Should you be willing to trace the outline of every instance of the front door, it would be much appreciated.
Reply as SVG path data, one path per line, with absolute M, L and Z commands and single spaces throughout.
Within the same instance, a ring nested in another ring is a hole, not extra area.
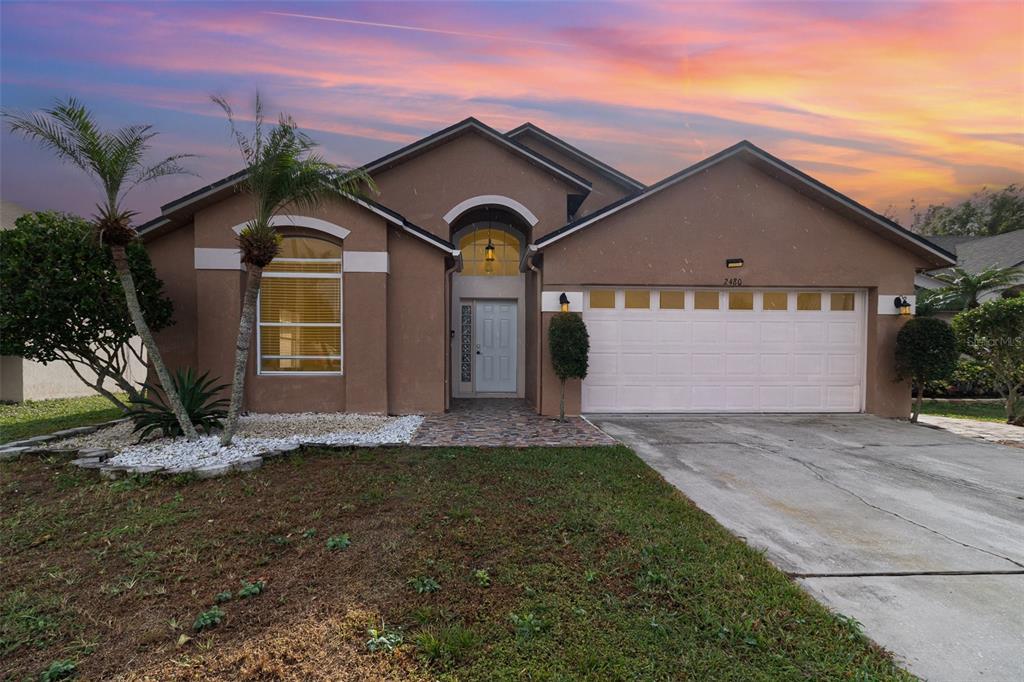
M 515 301 L 495 300 L 477 300 L 475 304 L 475 392 L 480 393 L 515 393 L 517 389 L 516 383 L 517 373 L 516 361 L 517 357 L 516 338 L 517 306 Z

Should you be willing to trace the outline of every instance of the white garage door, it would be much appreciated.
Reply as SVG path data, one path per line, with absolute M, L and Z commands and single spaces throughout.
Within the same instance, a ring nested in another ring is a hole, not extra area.
M 584 316 L 591 342 L 589 374 L 583 383 L 582 404 L 584 412 L 856 412 L 863 411 L 866 337 L 864 290 L 752 290 L 592 289 L 586 292 Z

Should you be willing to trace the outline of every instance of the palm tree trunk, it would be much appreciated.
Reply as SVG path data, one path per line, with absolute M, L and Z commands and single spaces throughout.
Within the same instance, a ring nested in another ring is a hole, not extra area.
M 154 338 L 144 318 L 128 263 L 124 246 L 111 246 L 114 264 L 123 288 L 130 316 L 138 333 L 147 349 L 149 359 L 155 370 L 168 402 L 187 440 L 197 440 L 199 435 L 186 412 L 165 365 Z
M 229 445 L 236 430 L 243 398 L 247 364 L 256 311 L 256 301 L 261 283 L 263 268 L 247 262 L 247 278 L 236 346 L 235 362 L 230 402 L 227 418 L 220 442 L 222 446 Z

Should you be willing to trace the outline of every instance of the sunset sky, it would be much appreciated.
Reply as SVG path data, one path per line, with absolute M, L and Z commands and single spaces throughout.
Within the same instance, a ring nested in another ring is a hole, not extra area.
M 203 155 L 190 165 L 201 177 L 174 178 L 138 191 L 129 204 L 147 220 L 167 201 L 237 170 L 241 164 L 220 110 L 209 101 L 210 94 L 225 95 L 245 112 L 258 88 L 272 111 L 286 110 L 323 145 L 329 159 L 350 164 L 363 163 L 472 114 L 502 131 L 530 120 L 643 181 L 652 182 L 745 138 L 878 211 L 895 204 L 904 218 L 911 197 L 923 204 L 956 200 L 982 188 L 1024 181 L 1024 2 L 982 3 L 597 3 L 198 3 L 1 3 L 0 10 L 0 101 L 5 110 L 32 111 L 71 94 L 95 110 L 104 126 L 148 122 L 162 131 L 153 155 L 188 151 Z M 2 197 L 33 209 L 91 210 L 96 190 L 75 171 L 5 131 L 0 138 Z

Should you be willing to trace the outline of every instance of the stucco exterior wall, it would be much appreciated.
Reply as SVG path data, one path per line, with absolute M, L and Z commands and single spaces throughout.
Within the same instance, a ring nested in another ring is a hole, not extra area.
M 868 289 L 867 411 L 884 416 L 905 417 L 909 410 L 910 395 L 905 384 L 894 383 L 892 350 L 901 321 L 897 315 L 877 315 L 878 295 L 913 294 L 914 269 L 929 266 L 923 259 L 826 208 L 735 157 L 725 161 L 544 249 L 544 289 L 593 285 L 692 286 L 724 287 L 726 278 L 740 277 L 743 287 L 854 287 Z M 550 362 L 544 359 L 543 413 L 556 414 L 557 406 L 551 406 Z M 742 269 L 728 270 L 725 265 L 726 258 L 744 258 Z M 569 403 L 579 406 L 578 384 Z
M 392 229 L 389 235 L 389 248 L 391 265 L 387 307 L 388 333 L 386 339 L 389 359 L 387 381 L 390 410 L 392 414 L 439 413 L 445 410 L 449 388 L 446 378 L 446 356 L 450 333 L 446 313 L 445 258 L 442 252 L 403 232 Z
M 592 166 L 580 162 L 577 157 L 564 151 L 531 133 L 527 132 L 515 137 L 516 141 L 541 154 L 571 171 L 589 180 L 592 184 L 592 190 L 578 209 L 576 218 L 583 217 L 635 191 L 609 179 L 603 174 L 595 171 Z M 534 238 L 537 239 L 560 226 L 551 227 L 545 223 L 541 231 L 535 230 Z
M 539 219 L 533 234 L 542 234 L 566 224 L 567 195 L 579 191 L 555 176 L 526 161 L 523 157 L 473 132 L 467 132 L 425 153 L 391 168 L 373 173 L 373 177 L 380 190 L 380 202 L 405 216 L 410 221 L 445 239 L 451 238 L 449 227 L 442 216 L 464 200 L 483 195 L 499 195 L 511 198 L 527 207 Z
M 171 370 L 183 367 L 197 367 L 197 272 L 194 267 L 194 230 L 192 225 L 186 225 L 145 243 L 157 275 L 164 283 L 164 292 L 173 302 L 173 325 L 155 334 L 155 338 L 163 359 Z

